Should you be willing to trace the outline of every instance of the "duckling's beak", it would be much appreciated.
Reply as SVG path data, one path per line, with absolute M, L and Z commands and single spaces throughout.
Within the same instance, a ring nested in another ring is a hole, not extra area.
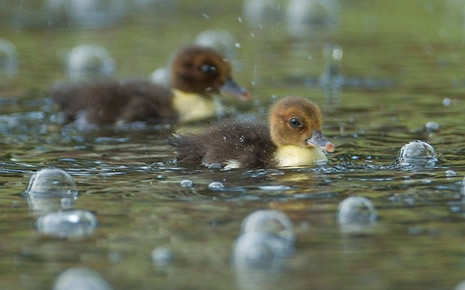
M 318 131 L 314 130 L 313 133 L 312 137 L 306 140 L 306 144 L 314 146 L 317 146 L 324 150 L 328 152 L 334 152 L 335 148 L 334 144 L 333 144 L 323 135 L 321 131 Z
M 223 95 L 236 97 L 242 100 L 250 100 L 251 96 L 247 89 L 246 89 L 242 87 L 238 84 L 231 78 L 228 78 L 224 84 L 220 88 L 220 93 Z

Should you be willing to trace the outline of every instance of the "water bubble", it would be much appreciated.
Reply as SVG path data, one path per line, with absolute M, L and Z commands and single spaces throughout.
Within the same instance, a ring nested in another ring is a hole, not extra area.
M 364 197 L 353 196 L 345 199 L 338 205 L 338 222 L 340 226 L 342 231 L 346 233 L 364 233 L 370 231 L 376 222 L 377 216 L 373 203 L 368 199 Z
M 241 46 L 241 44 L 239 43 L 235 43 L 235 47 L 238 48 L 242 47 Z
M 208 188 L 214 191 L 220 191 L 224 189 L 224 185 L 220 182 L 214 181 L 215 182 L 211 182 L 208 186 Z
M 279 4 L 277 0 L 246 0 L 243 5 L 243 14 L 246 21 L 249 25 L 256 26 L 266 24 L 273 24 L 279 21 L 281 17 L 279 9 Z
M 235 39 L 232 34 L 224 30 L 207 30 L 198 34 L 194 42 L 199 45 L 208 47 L 212 48 L 221 53 L 230 61 L 234 61 L 236 57 L 235 44 L 237 43 Z
M 63 211 L 51 213 L 41 217 L 37 221 L 37 228 L 40 233 L 60 237 L 81 237 L 93 234 L 95 232 L 97 225 L 97 220 L 94 214 L 88 211 L 78 210 L 72 210 L 68 211 Z
M 427 165 L 434 165 L 438 161 L 437 154 L 435 150 L 432 146 L 425 142 L 417 140 L 415 140 L 403 146 L 399 152 L 398 157 L 399 164 L 403 166 L 414 165 L 424 166 Z
M 452 103 L 452 100 L 451 99 L 446 97 L 446 98 L 443 99 L 443 105 L 447 107 L 448 105 L 449 107 Z
M 170 248 L 166 247 L 157 247 L 152 251 L 151 256 L 153 263 L 160 266 L 166 265 L 170 263 L 173 259 L 174 258 L 174 254 L 172 250 Z
M 112 290 L 112 288 L 106 280 L 97 272 L 91 269 L 82 267 L 74 267 L 76 268 L 71 268 L 61 273 L 58 277 L 53 286 L 53 290 Z
M 336 0 L 290 0 L 287 7 L 286 20 L 288 31 L 292 36 L 299 37 L 312 35 L 312 31 L 335 28 L 338 23 L 339 5 Z
M 273 234 L 291 242 L 295 241 L 295 236 L 293 228 L 292 223 L 288 217 L 283 213 L 279 211 L 273 210 L 258 210 L 248 216 L 243 220 L 242 225 L 242 234 L 254 232 L 261 232 L 266 233 Z
M 193 182 L 191 180 L 187 179 L 183 180 L 180 183 L 181 186 L 185 188 L 189 188 L 193 187 Z
M 66 69 L 70 78 L 76 80 L 80 80 L 92 78 L 100 76 L 101 77 L 106 77 L 112 75 L 115 70 L 115 63 L 105 48 L 98 45 L 91 44 L 87 45 L 80 45 L 73 48 L 68 54 L 66 60 Z
M 425 124 L 425 126 L 426 130 L 431 132 L 432 131 L 438 131 L 440 129 L 440 125 L 436 122 L 434 121 L 430 121 Z
M 164 67 L 160 68 L 159 68 L 152 72 L 151 76 L 150 74 L 150 79 L 153 83 L 161 86 L 166 88 L 170 88 L 171 84 L 170 79 L 170 71 L 168 68 Z
M 63 170 L 58 168 L 45 168 L 35 173 L 31 176 L 29 184 L 24 194 L 31 196 L 32 195 L 36 196 L 51 197 L 76 197 L 78 193 L 76 187 L 75 182 L 69 174 Z
M 273 263 L 279 263 L 281 259 L 289 256 L 293 254 L 294 250 L 293 244 L 288 242 L 287 240 L 275 235 L 264 232 L 250 232 L 241 235 L 235 242 L 233 248 L 233 259 L 235 267 L 244 268 L 257 267 L 262 268 L 273 267 Z
M 445 173 L 446 176 L 449 177 L 453 177 L 457 176 L 457 172 L 453 170 L 446 170 Z
M 6 76 L 10 76 L 14 75 L 17 71 L 18 64 L 17 63 L 17 56 L 15 46 L 9 41 L 5 39 L 1 38 L 0 39 L 0 73 L 6 75 Z
M 125 15 L 128 10 L 126 6 L 126 1 L 122 0 L 70 0 L 67 4 L 67 13 L 70 19 L 71 23 L 79 26 L 97 28 L 105 26 L 112 25 L 121 19 Z

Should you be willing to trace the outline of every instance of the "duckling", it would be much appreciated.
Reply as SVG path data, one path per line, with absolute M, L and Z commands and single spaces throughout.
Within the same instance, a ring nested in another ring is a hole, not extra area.
M 257 168 L 311 166 L 316 162 L 328 160 L 323 150 L 334 153 L 335 146 L 321 133 L 322 119 L 319 108 L 315 103 L 300 97 L 287 97 L 279 101 L 270 108 L 268 119 L 268 123 L 261 121 L 230 119 L 221 121 L 203 133 L 196 135 L 175 135 L 167 142 L 176 148 L 176 162 L 202 164 L 209 167 L 222 167 L 226 169 L 237 168 Z
M 172 64 L 171 71 L 171 89 L 164 88 L 156 85 L 147 80 L 111 81 L 100 81 L 84 84 L 73 84 L 59 83 L 51 89 L 51 95 L 64 113 L 65 121 L 69 122 L 82 119 L 88 123 L 100 126 L 141 121 L 168 122 L 192 122 L 207 119 L 218 114 L 219 107 L 212 95 L 218 94 L 235 96 L 242 99 L 250 98 L 248 91 L 240 86 L 233 80 L 230 64 L 223 56 L 212 49 L 199 46 L 190 46 L 178 52 Z

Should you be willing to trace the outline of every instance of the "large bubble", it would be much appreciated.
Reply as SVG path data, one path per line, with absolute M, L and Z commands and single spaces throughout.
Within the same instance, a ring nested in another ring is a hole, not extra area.
M 424 166 L 433 165 L 437 163 L 438 159 L 437 153 L 433 147 L 429 144 L 422 141 L 416 140 L 410 142 L 402 147 L 398 155 L 398 161 L 400 165 L 405 166 L 413 165 L 420 166 Z
M 82 267 L 76 267 L 67 270 L 61 273 L 56 280 L 52 290 L 111 290 L 113 289 L 105 279 L 97 272 L 91 269 Z
M 66 60 L 66 70 L 70 78 L 74 80 L 84 80 L 96 77 L 107 77 L 112 75 L 115 70 L 115 62 L 110 56 L 109 52 L 102 46 L 93 44 L 85 44 L 74 47 L 68 54 Z
M 293 228 L 292 223 L 288 217 L 283 213 L 279 211 L 273 210 L 260 210 L 253 213 L 246 217 L 242 223 L 242 234 L 253 232 L 261 232 L 273 234 L 287 240 L 292 242 L 295 240 L 295 236 Z

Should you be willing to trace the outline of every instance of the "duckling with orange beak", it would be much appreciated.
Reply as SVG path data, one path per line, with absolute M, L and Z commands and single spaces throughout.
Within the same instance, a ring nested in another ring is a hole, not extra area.
M 288 97 L 279 101 L 270 109 L 268 124 L 259 121 L 230 119 L 220 122 L 202 134 L 182 136 L 176 135 L 169 140 L 169 144 L 175 147 L 177 152 L 176 157 L 177 162 L 186 163 L 202 164 L 209 167 L 223 167 L 227 169 L 236 168 L 258 168 L 312 166 L 319 161 L 326 161 L 327 157 L 323 151 L 334 152 L 335 146 L 328 141 L 321 131 L 322 120 L 320 111 L 317 105 L 306 99 L 298 97 Z
M 191 122 L 211 118 L 218 114 L 219 107 L 213 96 L 217 94 L 235 96 L 241 99 L 248 99 L 250 96 L 247 90 L 239 86 L 232 78 L 231 66 L 225 58 L 214 50 L 206 47 L 190 46 L 178 52 L 171 66 L 171 90 L 158 86 L 147 80 L 113 81 L 102 81 L 84 84 L 68 84 L 60 83 L 51 88 L 51 96 L 58 104 L 63 112 L 66 122 L 84 118 L 85 122 L 99 126 L 140 121 L 165 122 Z

